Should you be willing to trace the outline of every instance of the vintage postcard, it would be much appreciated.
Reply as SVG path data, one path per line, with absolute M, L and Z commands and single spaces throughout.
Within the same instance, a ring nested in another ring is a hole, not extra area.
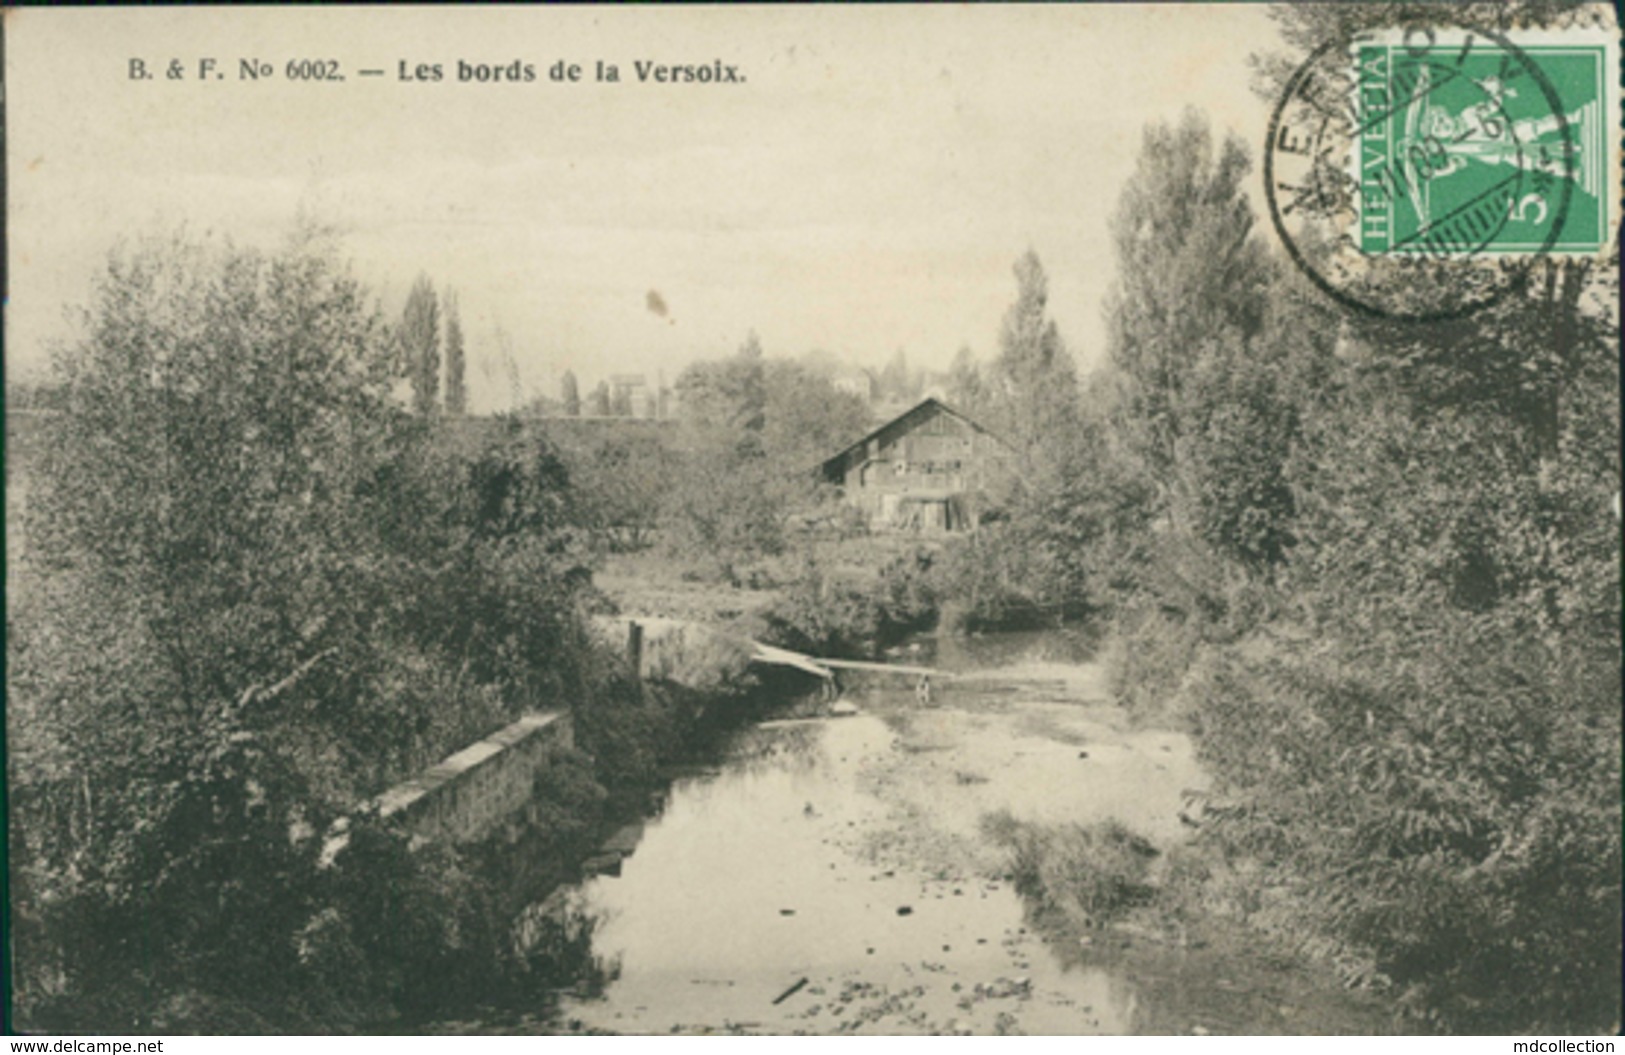
M 1566 0 L 1460 4 L 10 7 L 4 12 L 7 995 L 11 1029 L 41 1037 L 116 1034 L 144 1053 L 200 1035 L 638 1035 L 1126 1035 L 1509 1035 L 1517 1050 L 1607 1051 L 1621 1026 L 1620 47 L 1614 9 Z

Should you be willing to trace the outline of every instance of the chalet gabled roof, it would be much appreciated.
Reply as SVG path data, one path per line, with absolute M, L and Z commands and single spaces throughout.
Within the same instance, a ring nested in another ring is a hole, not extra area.
M 968 416 L 934 397 L 926 397 L 910 408 L 884 422 L 824 460 L 821 467 L 825 468 L 843 459 L 853 451 L 864 446 L 880 434 L 899 422 L 917 414 L 929 406 L 933 406 L 942 412 L 960 421 L 981 433 L 988 436 L 1007 448 L 1013 449 L 1009 443 Z

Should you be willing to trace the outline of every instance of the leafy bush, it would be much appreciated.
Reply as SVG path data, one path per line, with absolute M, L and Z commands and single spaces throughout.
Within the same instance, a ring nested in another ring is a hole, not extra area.
M 928 627 L 938 614 L 932 556 L 923 550 L 898 556 L 882 567 L 877 578 L 839 579 L 811 561 L 778 600 L 756 615 L 761 625 L 752 632 L 766 641 L 815 655 L 854 658 L 871 656 L 909 633 Z
M 1017 532 L 1007 523 L 988 525 L 970 537 L 949 543 L 935 569 L 933 577 L 942 598 L 940 628 L 951 633 L 968 633 L 991 629 L 1011 629 L 1044 624 L 1052 614 L 1043 603 L 1044 590 L 1029 550 L 1023 545 Z
M 576 709 L 575 737 L 580 748 L 593 758 L 596 777 L 606 786 L 619 788 L 645 786 L 654 781 L 658 767 L 680 743 L 680 725 L 667 697 L 653 692 L 643 692 L 631 680 L 617 680 L 598 689 L 591 705 Z
M 489 848 L 433 844 L 413 847 L 405 837 L 363 817 L 351 828 L 350 847 L 315 879 L 319 907 L 294 938 L 299 960 L 295 989 L 280 1014 L 329 1028 L 335 1023 L 357 1029 L 398 1029 L 469 1012 L 473 1007 L 535 1014 L 551 1005 L 558 988 L 593 970 L 590 940 L 595 920 L 577 910 L 538 927 L 528 910 L 517 928 L 507 893 L 490 880 Z M 563 849 L 595 823 L 604 797 L 583 757 L 564 755 L 542 777 L 539 791 L 554 811 L 545 821 L 558 823 L 551 849 Z
M 1203 758 L 1243 807 L 1216 822 L 1226 843 L 1265 862 L 1304 922 L 1369 957 L 1375 971 L 1403 989 L 1414 1010 L 1450 1028 L 1498 1031 L 1606 1028 L 1618 1014 L 1620 905 L 1619 716 L 1575 691 L 1583 684 L 1540 647 L 1485 620 L 1451 613 L 1429 620 L 1420 646 L 1412 642 L 1400 658 L 1395 637 L 1365 647 L 1308 650 L 1244 659 L 1229 654 L 1194 690 Z
M 755 632 L 763 640 L 809 654 L 852 658 L 871 656 L 879 649 L 886 615 L 879 591 L 829 579 L 816 573 L 793 584 L 781 598 L 757 614 L 763 628 Z

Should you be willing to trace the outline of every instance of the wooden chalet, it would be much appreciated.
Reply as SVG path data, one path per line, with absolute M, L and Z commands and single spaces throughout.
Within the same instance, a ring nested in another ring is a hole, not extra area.
M 826 460 L 821 467 L 822 479 L 841 488 L 843 500 L 862 512 L 871 529 L 931 533 L 963 531 L 975 527 L 986 509 L 988 493 L 994 483 L 1015 468 L 1013 448 L 973 420 L 934 398 L 926 398 Z

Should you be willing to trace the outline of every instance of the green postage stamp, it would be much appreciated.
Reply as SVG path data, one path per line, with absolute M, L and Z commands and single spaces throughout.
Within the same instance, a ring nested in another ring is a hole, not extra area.
M 1610 46 L 1595 39 L 1570 41 L 1544 34 L 1532 37 L 1415 28 L 1381 40 L 1361 40 L 1354 45 L 1357 131 L 1352 158 L 1358 187 L 1356 244 L 1368 255 L 1418 254 L 1432 257 L 1480 254 L 1595 253 L 1610 245 L 1619 207 L 1617 171 L 1617 84 Z

